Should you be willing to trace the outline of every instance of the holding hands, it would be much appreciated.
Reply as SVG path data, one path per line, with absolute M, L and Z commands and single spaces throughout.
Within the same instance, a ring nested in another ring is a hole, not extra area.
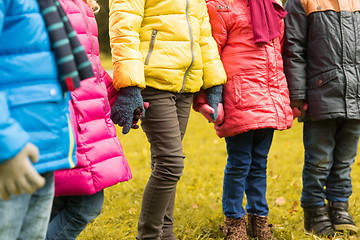
M 141 94 L 141 88 L 134 86 L 130 87 L 126 87 L 119 90 L 120 93 L 114 103 L 111 109 L 111 118 L 115 124 L 117 124 L 123 128 L 122 133 L 127 134 L 131 128 L 136 129 L 139 127 L 137 123 L 142 115 L 145 115 L 145 110 L 148 106 L 148 103 L 144 103 Z
M 200 93 L 195 97 L 194 102 L 194 110 L 199 112 L 210 122 L 214 123 L 215 125 L 219 125 L 223 123 L 224 119 L 224 111 L 222 101 L 222 90 L 223 86 L 222 85 L 218 85 L 210 88 L 204 91 L 200 91 Z
M 306 113 L 308 106 L 308 105 L 304 100 L 298 99 L 300 100 L 291 100 L 290 105 L 291 109 L 292 107 L 293 117 L 294 119 L 299 117 L 303 119 L 305 118 Z

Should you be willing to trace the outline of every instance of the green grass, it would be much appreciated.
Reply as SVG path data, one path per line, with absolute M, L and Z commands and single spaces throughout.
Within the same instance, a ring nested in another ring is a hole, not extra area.
M 199 113 L 191 112 L 188 128 L 184 139 L 185 167 L 182 177 L 178 184 L 176 203 L 174 214 L 175 222 L 175 233 L 178 240 L 215 239 L 224 239 L 218 225 L 223 222 L 223 218 L 221 202 L 223 173 L 227 157 L 224 139 L 218 139 L 212 126 Z M 299 203 L 302 185 L 301 176 L 303 161 L 302 124 L 295 122 L 291 129 L 284 131 L 276 131 L 273 143 L 269 153 L 267 198 L 270 210 L 269 219 L 274 226 L 274 235 L 280 240 L 308 240 L 316 238 L 305 235 L 303 229 L 303 213 Z M 97 239 L 116 240 L 135 239 L 137 232 L 137 222 L 140 210 L 142 195 L 146 183 L 150 173 L 150 159 L 149 144 L 141 129 L 131 131 L 126 135 L 121 135 L 121 129 L 118 129 L 119 136 L 134 177 L 128 182 L 118 184 L 105 190 L 105 201 L 102 214 L 91 223 L 81 234 L 78 239 L 83 240 Z M 353 194 L 350 199 L 350 212 L 353 216 L 355 221 L 360 225 L 359 190 L 359 158 L 358 156 L 352 170 L 353 182 Z M 356 239 L 356 235 L 352 237 L 346 235 L 338 235 L 339 239 Z
M 102 65 L 104 69 L 109 70 L 107 69 L 112 69 L 113 67 L 112 63 L 112 59 L 111 56 L 110 56 L 105 53 L 100 53 L 100 55 L 101 65 Z

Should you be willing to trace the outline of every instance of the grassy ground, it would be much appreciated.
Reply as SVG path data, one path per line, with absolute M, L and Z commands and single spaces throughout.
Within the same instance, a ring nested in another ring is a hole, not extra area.
M 226 162 L 226 152 L 224 140 L 217 137 L 213 128 L 199 113 L 191 112 L 188 129 L 184 139 L 185 167 L 183 175 L 178 184 L 176 206 L 174 213 L 175 223 L 175 233 L 178 239 L 184 240 L 209 239 L 224 239 L 218 225 L 223 222 L 221 202 L 223 173 Z M 268 174 L 268 186 L 267 197 L 270 210 L 269 218 L 274 227 L 275 236 L 280 240 L 316 239 L 303 234 L 303 213 L 299 203 L 302 184 L 301 175 L 303 160 L 302 125 L 294 121 L 294 126 L 289 130 L 275 133 L 273 144 L 269 153 Z M 146 183 L 150 173 L 150 158 L 149 145 L 144 134 L 141 129 L 131 131 L 126 135 L 121 135 L 121 130 L 117 129 L 126 156 L 132 169 L 133 179 L 128 182 L 118 184 L 105 190 L 105 201 L 102 214 L 91 223 L 81 234 L 78 239 L 83 240 L 97 239 L 116 240 L 135 239 L 137 231 L 137 222 L 140 210 L 142 195 Z M 350 199 L 350 212 L 354 217 L 355 222 L 360 224 L 359 193 L 359 160 L 358 156 L 352 170 L 354 192 Z M 351 237 L 346 235 L 339 235 L 339 239 L 356 239 L 356 235 Z
M 111 56 L 104 53 L 101 53 L 100 56 L 101 61 L 101 65 L 102 65 L 104 69 L 112 69 L 113 67 L 112 63 L 112 59 Z

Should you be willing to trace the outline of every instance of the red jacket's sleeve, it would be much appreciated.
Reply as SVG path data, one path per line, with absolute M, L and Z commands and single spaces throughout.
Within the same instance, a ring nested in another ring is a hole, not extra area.
M 200 105 L 207 104 L 207 98 L 205 90 L 201 89 L 199 93 L 196 95 L 195 96 L 193 100 L 193 105 L 192 105 L 194 110 L 197 112 L 199 112 L 199 108 L 202 106 Z

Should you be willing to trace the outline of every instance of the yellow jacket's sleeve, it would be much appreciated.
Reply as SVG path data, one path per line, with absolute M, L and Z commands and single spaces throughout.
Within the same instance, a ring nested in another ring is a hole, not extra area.
M 141 88 L 145 88 L 144 70 L 144 66 L 141 54 L 139 50 L 140 42 L 139 33 L 144 13 L 144 0 L 110 0 L 109 6 L 110 10 L 109 17 L 109 26 L 110 44 L 112 49 L 113 71 L 113 79 L 114 87 L 117 89 L 130 86 L 137 86 Z
M 206 5 L 205 0 L 199 0 L 200 2 L 201 17 L 200 22 L 201 26 L 200 27 L 200 35 L 199 44 L 200 44 L 203 63 L 204 68 L 203 69 L 203 74 L 204 72 L 203 79 L 204 83 L 202 88 L 205 89 L 218 85 L 225 84 L 227 78 L 226 73 L 221 62 L 217 45 L 215 41 L 212 36 L 211 27 L 208 14 Z

